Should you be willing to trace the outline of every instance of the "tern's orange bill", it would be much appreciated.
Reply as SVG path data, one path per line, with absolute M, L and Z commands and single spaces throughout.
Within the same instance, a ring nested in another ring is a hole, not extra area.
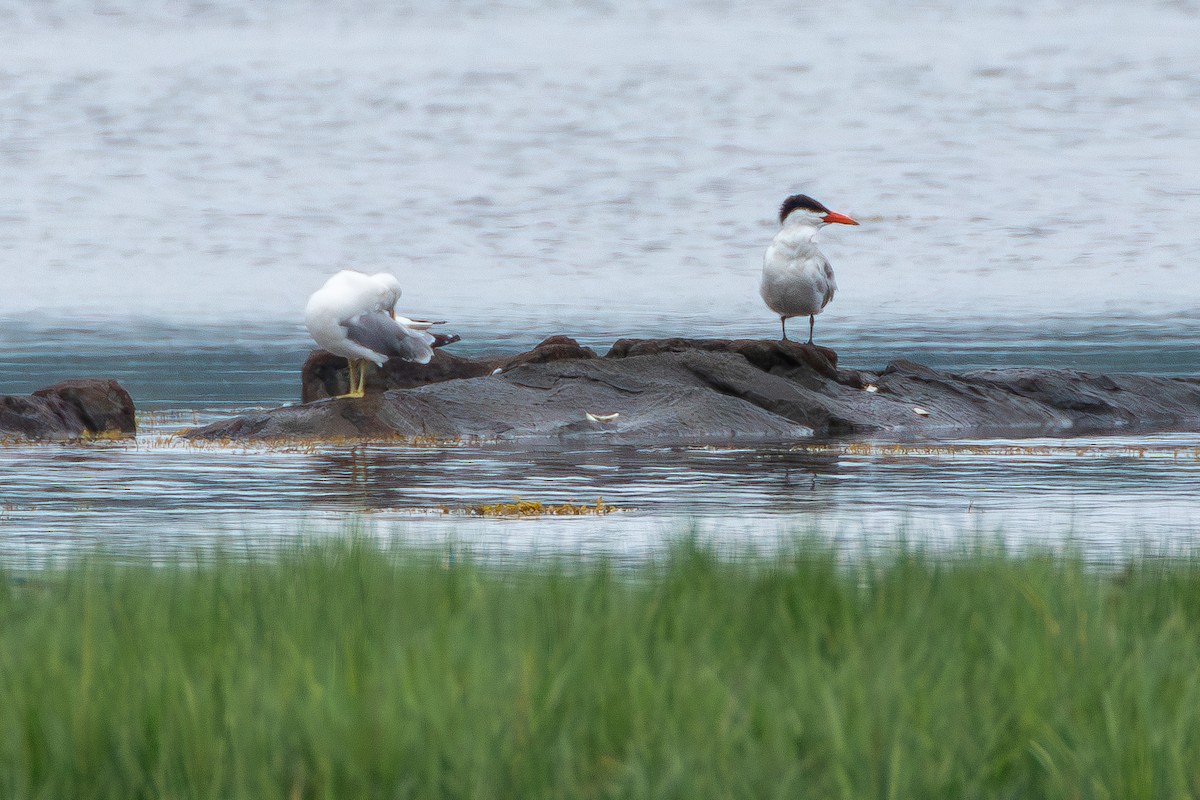
M 851 225 L 860 225 L 855 220 L 845 215 L 835 212 L 830 211 L 823 217 L 823 221 L 827 223 L 837 223 Z

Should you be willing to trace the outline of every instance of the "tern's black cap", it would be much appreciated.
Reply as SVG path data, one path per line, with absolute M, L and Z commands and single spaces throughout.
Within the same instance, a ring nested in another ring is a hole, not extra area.
M 789 197 L 785 200 L 780 209 L 780 223 L 784 222 L 789 214 L 796 209 L 801 209 L 823 213 L 829 213 L 829 209 L 819 202 L 809 196 L 802 194 L 797 194 Z

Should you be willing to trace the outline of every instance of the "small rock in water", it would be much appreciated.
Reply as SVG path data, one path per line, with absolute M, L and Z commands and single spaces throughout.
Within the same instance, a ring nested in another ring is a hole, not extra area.
M 136 433 L 136 412 L 133 401 L 128 392 L 113 379 L 82 378 L 64 381 L 35 391 L 30 396 L 0 396 L 0 440 L 57 441 L 76 439 L 115 439 L 133 437 Z

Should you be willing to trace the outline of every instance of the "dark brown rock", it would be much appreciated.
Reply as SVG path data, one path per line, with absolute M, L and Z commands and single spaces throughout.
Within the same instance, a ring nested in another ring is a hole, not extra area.
M 1095 375 L 1069 370 L 993 370 L 961 374 L 944 373 L 909 361 L 897 360 L 878 373 L 838 369 L 833 351 L 809 345 L 777 341 L 660 339 L 619 341 L 603 359 L 569 340 L 549 340 L 529 354 L 505 360 L 500 371 L 478 367 L 483 375 L 391 390 L 359 400 L 340 399 L 248 415 L 191 432 L 194 438 L 234 438 L 427 437 L 438 439 L 592 438 L 601 441 L 637 443 L 787 442 L 805 438 L 869 434 L 900 438 L 1057 435 L 1103 431 L 1145 431 L 1200 427 L 1200 381 L 1137 375 Z
M 479 360 L 460 357 L 441 350 L 435 350 L 431 363 L 424 365 L 392 358 L 381 368 L 369 363 L 366 374 L 366 394 L 378 394 L 391 389 L 406 389 L 428 384 L 487 375 L 502 365 L 507 359 L 485 359 Z M 349 389 L 347 359 L 333 355 L 323 350 L 313 350 L 302 367 L 301 386 L 301 398 L 304 403 L 345 394 Z
M 479 377 L 527 363 L 546 363 L 555 361 L 594 358 L 598 355 L 589 348 L 580 346 L 574 339 L 564 336 L 553 336 L 540 343 L 530 351 L 514 356 L 474 359 L 457 356 L 436 348 L 433 359 L 426 366 L 393 358 L 381 368 L 368 364 L 366 390 L 367 395 L 395 389 L 405 389 L 453 380 Z M 302 368 L 301 400 L 305 403 L 345 394 L 348 390 L 347 359 L 319 350 L 313 350 Z
M 77 379 L 62 382 L 36 391 L 29 397 L 0 396 L 0 438 L 12 438 L 24 440 L 66 440 L 91 437 L 128 437 L 136 434 L 135 408 L 129 393 L 114 380 L 100 379 Z
M 558 335 L 545 339 L 531 350 L 511 358 L 504 362 L 501 369 L 505 371 L 523 364 L 533 364 L 563 361 L 593 359 L 599 357 L 594 350 L 580 345 L 575 339 L 566 336 Z
M 810 369 L 828 378 L 836 379 L 837 369 L 837 353 L 829 348 L 786 340 L 734 340 L 670 338 L 666 339 L 622 339 L 617 341 L 606 355 L 607 359 L 695 350 L 714 352 L 732 352 L 743 356 L 752 364 L 762 370 L 774 374 L 785 374 L 796 369 Z

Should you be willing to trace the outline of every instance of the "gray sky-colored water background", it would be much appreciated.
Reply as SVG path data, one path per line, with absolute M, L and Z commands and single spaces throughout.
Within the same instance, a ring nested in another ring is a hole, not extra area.
M 118 377 L 145 413 L 136 445 L 0 449 L 0 546 L 7 558 L 100 540 L 144 548 L 230 536 L 244 543 L 359 524 L 392 536 L 464 536 L 500 549 L 641 549 L 688 523 L 740 539 L 808 527 L 863 543 L 915 532 L 1080 540 L 1097 549 L 1190 545 L 1200 504 L 1200 435 L 961 443 L 922 450 L 818 448 L 753 451 L 544 452 L 369 448 L 292 451 L 191 449 L 167 439 L 174 428 L 244 408 L 298 400 L 298 369 L 310 345 L 300 320 L 305 299 L 337 268 L 392 271 L 403 280 L 405 312 L 447 319 L 463 337 L 460 353 L 514 351 L 561 332 L 601 348 L 620 336 L 774 337 L 777 324 L 756 295 L 759 268 L 783 196 L 801 190 L 862 221 L 862 227 L 824 231 L 821 245 L 836 267 L 840 291 L 816 329 L 848 366 L 878 367 L 900 356 L 951 369 L 1028 364 L 1194 376 L 1200 360 L 1200 4 L 1069 0 L 921 3 L 519 2 L 0 0 L 0 394 L 23 393 L 68 376 Z M 480 522 L 439 517 L 435 507 L 520 496 L 557 501 L 613 500 L 636 510 L 600 521 Z

